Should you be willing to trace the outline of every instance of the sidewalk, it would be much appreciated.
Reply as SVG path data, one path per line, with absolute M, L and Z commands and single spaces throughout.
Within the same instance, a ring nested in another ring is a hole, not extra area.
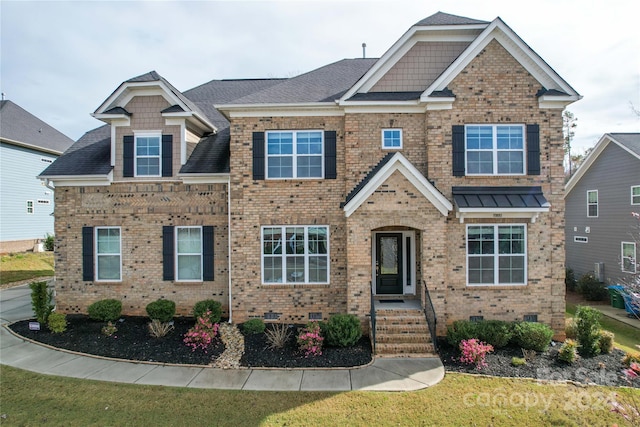
M 29 289 L 26 285 L 0 291 L 0 363 L 43 374 L 123 383 L 199 388 L 270 391 L 320 391 L 339 392 L 355 390 L 372 391 L 415 391 L 434 385 L 444 378 L 444 368 L 439 358 L 377 358 L 370 366 L 347 369 L 242 369 L 226 370 L 208 367 L 182 366 L 123 361 L 79 354 L 54 349 L 30 342 L 14 335 L 6 328 L 6 324 L 16 321 L 33 317 L 30 302 Z

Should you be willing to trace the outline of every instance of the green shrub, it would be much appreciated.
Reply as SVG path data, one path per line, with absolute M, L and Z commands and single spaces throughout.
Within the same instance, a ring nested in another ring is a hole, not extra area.
M 534 322 L 519 322 L 515 324 L 514 329 L 513 341 L 519 346 L 524 349 L 528 349 L 542 352 L 546 350 L 554 334 L 553 330 L 546 324 Z
M 54 306 L 52 303 L 53 295 L 53 291 L 48 289 L 46 281 L 42 281 L 38 282 L 34 282 L 30 283 L 32 307 L 36 316 L 36 320 L 43 325 L 45 325 L 49 316 L 53 310 Z
M 360 321 L 354 314 L 338 314 L 330 317 L 321 330 L 325 337 L 329 346 L 340 347 L 349 347 L 355 345 L 362 336 L 362 330 Z
M 572 292 L 576 290 L 577 284 L 574 271 L 570 268 L 566 268 L 565 273 L 565 285 L 567 290 Z
M 103 299 L 95 302 L 88 307 L 88 314 L 91 319 L 101 321 L 111 322 L 116 320 L 120 317 L 122 309 L 122 304 L 119 300 L 113 299 Z
M 211 312 L 209 320 L 213 323 L 219 323 L 221 319 L 222 313 L 222 307 L 220 302 L 210 299 L 197 302 L 194 306 L 193 311 L 193 317 L 197 319 L 198 318 L 203 316 L 207 311 Z
M 255 334 L 259 334 L 264 332 L 266 327 L 264 321 L 258 318 L 254 318 L 256 319 L 251 319 L 242 324 L 242 330 L 246 335 Z
M 54 235 L 51 235 L 47 233 L 46 236 L 46 237 L 43 242 L 43 246 L 45 251 L 53 251 L 54 249 Z
M 517 367 L 521 366 L 526 365 L 526 358 L 512 357 L 511 364 L 512 366 Z
M 608 354 L 612 352 L 614 347 L 614 339 L 615 335 L 611 331 L 601 330 L 599 332 L 598 347 L 601 354 Z
M 48 329 L 53 333 L 62 333 L 66 331 L 67 326 L 66 315 L 62 313 L 52 312 L 49 316 L 47 322 Z
M 571 339 L 567 339 L 561 346 L 558 353 L 558 360 L 571 364 L 577 359 L 578 355 L 577 350 L 578 344 L 575 340 Z
M 579 293 L 583 295 L 587 301 L 601 301 L 606 299 L 609 294 L 608 290 L 603 283 L 600 283 L 596 277 L 591 273 L 587 273 L 578 280 L 577 285 L 577 289 Z
M 448 327 L 447 332 L 447 341 L 451 346 L 458 347 L 461 341 L 475 338 L 491 345 L 495 348 L 501 348 L 506 346 L 512 338 L 513 332 L 513 325 L 508 322 L 497 320 L 486 320 L 475 322 L 467 320 L 458 320 Z
M 168 322 L 172 320 L 175 314 L 176 310 L 176 306 L 175 302 L 165 299 L 159 299 L 155 301 L 150 303 L 146 306 L 146 310 L 148 317 L 152 320 L 158 320 L 163 323 Z
M 573 339 L 575 340 L 577 337 L 577 326 L 576 322 L 574 318 L 569 318 L 565 319 L 565 332 L 566 338 Z
M 596 309 L 586 306 L 578 306 L 575 315 L 577 331 L 577 338 L 579 345 L 579 351 L 581 355 L 588 356 L 598 355 L 600 351 L 599 345 L 600 333 L 600 326 L 599 321 L 601 317 L 601 313 Z

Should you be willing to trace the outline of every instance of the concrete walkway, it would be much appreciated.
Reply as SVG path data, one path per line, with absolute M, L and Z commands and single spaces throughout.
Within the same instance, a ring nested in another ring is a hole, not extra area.
M 434 385 L 444 378 L 444 368 L 439 358 L 377 358 L 370 366 L 348 369 L 245 369 L 225 370 L 215 368 L 139 363 L 82 355 L 54 349 L 30 342 L 14 335 L 6 328 L 6 324 L 19 320 L 32 318 L 30 291 L 27 285 L 0 290 L 0 363 L 22 369 L 44 374 L 123 383 L 199 388 L 274 391 L 318 391 L 341 392 L 355 390 L 378 391 L 415 391 Z

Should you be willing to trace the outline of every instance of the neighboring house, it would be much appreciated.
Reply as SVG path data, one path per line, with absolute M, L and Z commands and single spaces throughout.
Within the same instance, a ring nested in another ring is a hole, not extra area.
M 0 105 L 0 253 L 17 252 L 31 250 L 49 234 L 54 233 L 54 201 L 53 190 L 44 186 L 36 177 L 70 146 L 74 141 L 9 100 L 1 100 Z
M 56 185 L 56 283 L 58 308 L 70 312 L 84 312 L 89 304 L 101 298 L 121 298 L 125 314 L 144 314 L 146 304 L 160 297 L 175 300 L 180 314 L 188 314 L 196 300 L 217 298 L 235 323 L 254 318 L 295 323 L 327 318 L 334 313 L 353 313 L 366 325 L 371 314 L 379 318 L 378 352 L 426 353 L 426 347 L 396 340 L 416 322 L 445 335 L 446 325 L 457 319 L 539 320 L 564 333 L 564 231 L 562 110 L 581 96 L 499 18 L 489 22 L 438 13 L 415 24 L 379 59 L 345 59 L 293 78 L 274 80 L 214 80 L 182 93 L 153 71 L 122 83 L 93 114 L 107 125 L 89 132 L 40 176 Z M 416 308 L 394 312 L 378 301 L 390 298 Z M 398 325 L 384 325 L 393 314 Z
M 637 257 L 640 248 L 637 240 L 640 232 L 637 228 L 638 221 L 632 217 L 631 212 L 640 212 L 640 133 L 609 133 L 603 135 L 580 167 L 567 183 L 565 196 L 566 212 L 565 218 L 566 240 L 566 267 L 573 269 L 577 279 L 588 272 L 594 272 L 601 282 L 616 283 L 628 276 L 639 271 Z

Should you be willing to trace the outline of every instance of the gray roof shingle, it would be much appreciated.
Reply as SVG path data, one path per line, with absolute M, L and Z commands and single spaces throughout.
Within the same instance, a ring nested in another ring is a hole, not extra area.
M 63 155 L 58 158 L 40 174 L 41 177 L 62 176 L 101 175 L 105 175 L 109 173 L 112 168 L 110 164 L 110 139 L 111 135 L 110 126 L 106 124 L 100 127 L 86 133 L 66 151 Z
M 441 12 L 437 12 L 437 13 L 426 18 L 416 23 L 414 26 L 429 26 L 452 25 L 464 25 L 485 24 L 489 24 L 489 22 L 459 16 L 445 13 Z
M 26 144 L 59 154 L 63 153 L 67 149 L 73 144 L 73 140 L 16 104 L 9 100 L 2 100 L 0 103 L 0 138 Z

